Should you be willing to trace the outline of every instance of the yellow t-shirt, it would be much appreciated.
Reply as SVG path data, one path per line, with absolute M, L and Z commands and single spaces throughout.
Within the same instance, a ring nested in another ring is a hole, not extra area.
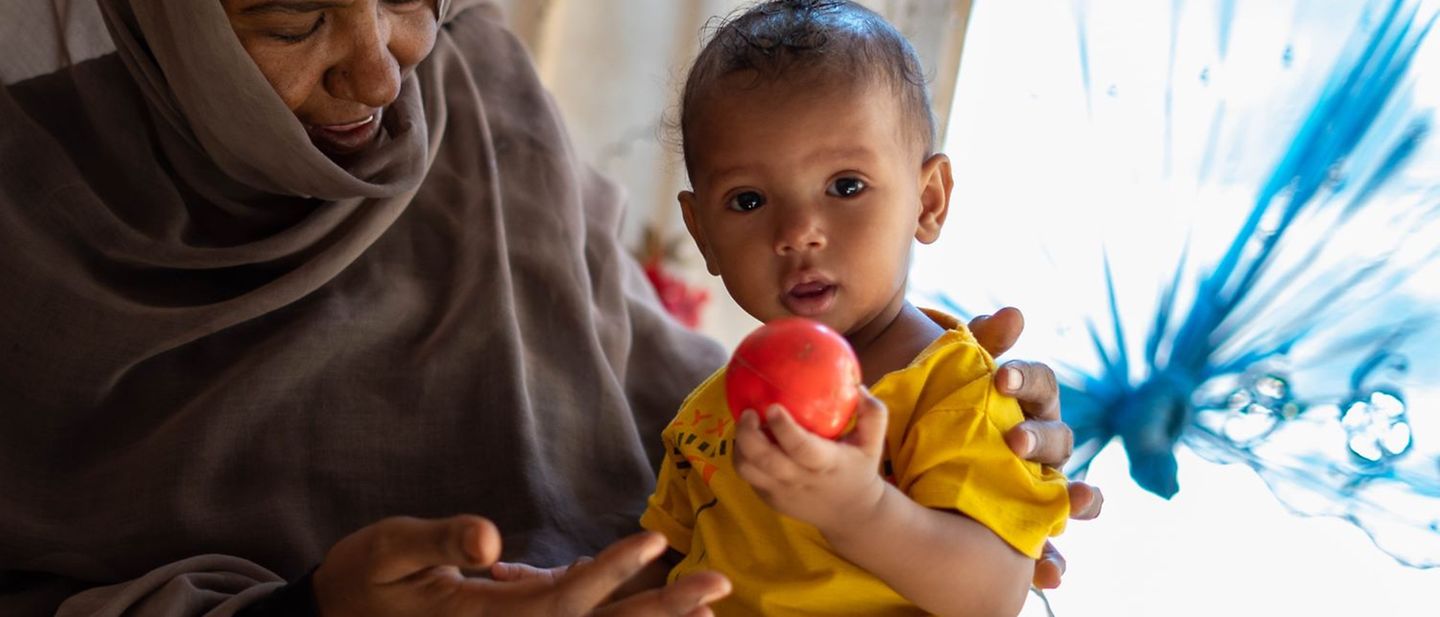
M 877 578 L 836 554 L 815 527 L 777 513 L 761 500 L 732 467 L 734 423 L 726 403 L 723 367 L 692 393 L 663 434 L 666 452 L 655 491 L 640 521 L 643 527 L 665 534 L 671 547 L 687 556 L 670 572 L 670 581 L 701 570 L 718 570 L 733 582 L 733 593 L 713 607 L 718 615 L 907 615 L 924 613 Z M 1065 479 L 1058 472 L 1017 458 L 1002 439 L 1005 431 L 1023 420 L 1017 403 L 993 389 L 994 362 L 963 325 L 942 313 L 926 312 L 949 331 L 928 346 L 908 367 L 886 375 L 870 389 L 889 408 L 890 416 L 881 473 L 916 502 L 931 508 L 959 511 L 985 525 L 1021 553 L 1037 559 L 1047 537 L 1063 531 L 1069 508 Z

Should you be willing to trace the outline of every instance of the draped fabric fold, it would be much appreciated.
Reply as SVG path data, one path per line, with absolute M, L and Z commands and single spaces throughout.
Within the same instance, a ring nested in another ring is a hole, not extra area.
M 106 609 L 121 613 L 131 597 L 139 614 L 228 614 L 245 589 L 297 576 L 319 561 L 333 541 L 384 516 L 476 513 L 493 518 L 505 533 L 506 557 L 544 564 L 566 563 L 633 529 L 652 483 L 660 430 L 689 389 L 724 360 L 720 348 L 669 321 L 615 236 L 623 212 L 621 191 L 579 162 L 522 46 L 483 4 L 439 2 L 441 30 L 433 53 L 406 78 L 376 147 L 344 167 L 321 155 L 236 41 L 218 1 L 100 0 L 114 50 L 6 83 L 0 96 L 0 363 L 0 614 L 47 614 L 77 590 L 108 585 Z M 49 1 L 0 5 L 0 22 L 55 10 Z M 96 595 L 76 597 L 66 610 L 84 614 Z

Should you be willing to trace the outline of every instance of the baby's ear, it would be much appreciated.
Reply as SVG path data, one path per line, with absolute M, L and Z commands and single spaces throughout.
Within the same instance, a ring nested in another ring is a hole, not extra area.
M 928 158 L 922 165 L 919 179 L 921 204 L 915 237 L 920 242 L 926 244 L 932 243 L 938 239 L 949 209 L 949 204 L 953 183 L 950 160 L 946 155 L 937 153 Z
M 713 257 L 703 232 L 696 219 L 695 206 L 695 194 L 691 191 L 682 191 L 676 196 L 681 207 L 684 221 L 687 230 L 704 258 L 707 270 L 712 275 L 719 276 L 718 265 Z

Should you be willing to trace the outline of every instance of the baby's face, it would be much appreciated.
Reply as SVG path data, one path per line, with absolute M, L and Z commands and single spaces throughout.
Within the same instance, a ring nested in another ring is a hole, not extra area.
M 750 314 L 763 322 L 791 314 L 816 319 L 843 333 L 853 333 L 902 302 L 912 240 L 933 241 L 943 220 L 943 194 L 940 217 L 928 216 L 936 191 L 925 191 L 940 155 L 927 161 L 911 136 L 901 106 L 888 87 L 854 88 L 814 88 L 788 83 L 751 87 L 744 77 L 720 82 L 719 95 L 702 104 L 688 137 L 693 190 L 680 196 L 688 228 L 704 255 L 710 272 L 721 276 L 731 296 Z M 948 162 L 944 162 L 945 182 L 948 194 Z

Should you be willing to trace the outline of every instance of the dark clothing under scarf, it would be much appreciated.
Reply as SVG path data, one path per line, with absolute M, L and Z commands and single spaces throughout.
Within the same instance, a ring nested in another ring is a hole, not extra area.
M 336 540 L 387 515 L 491 517 L 504 533 L 505 558 L 544 565 L 570 562 L 633 530 L 652 483 L 660 432 L 688 391 L 724 361 L 720 347 L 670 321 L 615 236 L 622 213 L 621 192 L 577 160 L 561 121 L 521 45 L 488 7 L 437 6 L 443 23 L 433 53 L 406 78 L 376 147 L 342 168 L 319 152 L 237 42 L 218 0 L 99 0 L 100 15 L 113 43 L 74 42 L 79 26 L 55 41 L 82 51 L 56 67 L 16 72 L 17 55 L 6 61 L 0 107 L 0 614 L 227 615 L 313 567 Z M 6 0 L 0 19 L 58 20 L 60 4 L 84 17 L 80 0 Z

